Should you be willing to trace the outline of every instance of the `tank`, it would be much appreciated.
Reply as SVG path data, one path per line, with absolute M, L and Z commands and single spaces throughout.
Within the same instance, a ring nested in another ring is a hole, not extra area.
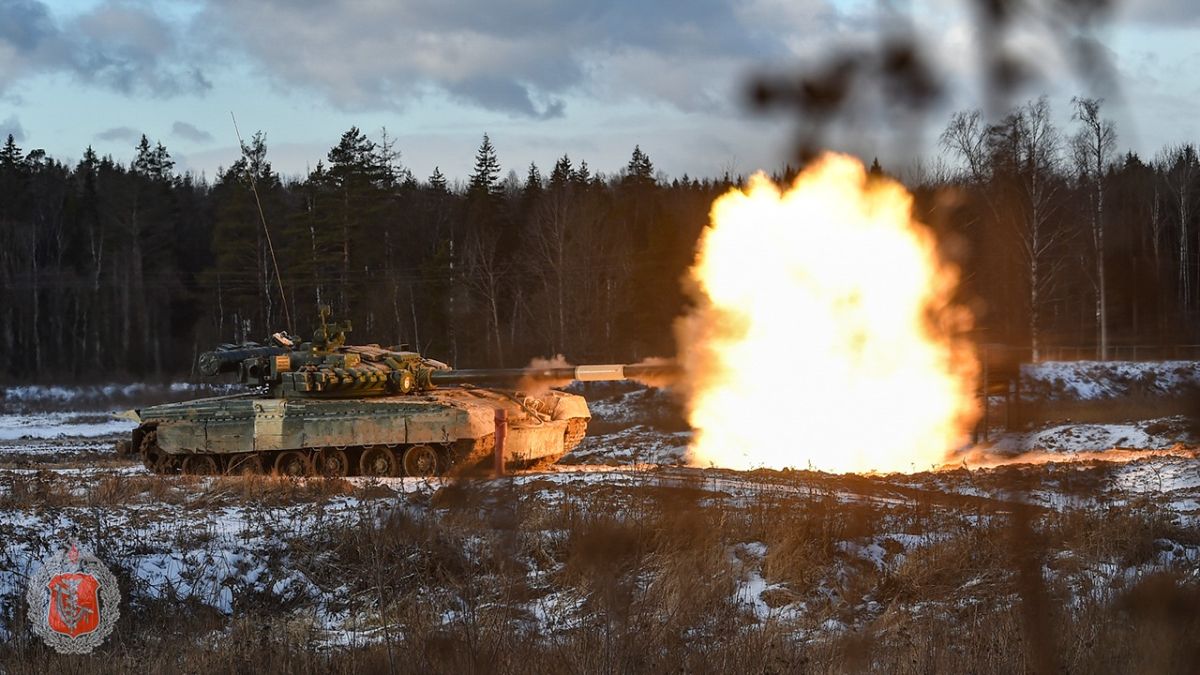
M 139 457 L 151 471 L 163 474 L 256 474 L 348 476 L 431 476 L 493 460 L 498 426 L 505 441 L 502 460 L 507 467 L 555 461 L 583 440 L 590 416 L 584 397 L 552 388 L 574 381 L 597 381 L 670 375 L 673 365 L 599 365 L 545 368 L 458 370 L 408 349 L 345 344 L 350 322 L 330 322 L 328 308 L 321 308 L 319 326 L 308 343 L 281 331 L 264 343 L 225 345 L 199 356 L 198 370 L 209 376 L 233 372 L 250 388 L 244 393 L 145 407 L 128 413 L 139 424 L 129 439 L 118 444 L 118 454 Z

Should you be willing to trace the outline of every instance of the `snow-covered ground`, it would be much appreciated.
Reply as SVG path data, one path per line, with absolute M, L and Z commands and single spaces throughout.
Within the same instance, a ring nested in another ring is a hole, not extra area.
M 1050 361 L 1034 364 L 1021 364 L 1023 395 L 1030 400 L 1100 400 L 1127 397 L 1174 397 L 1182 393 L 1200 391 L 1200 361 L 1119 362 L 1109 361 Z
M 1107 601 L 1138 581 L 1164 572 L 1200 581 L 1200 474 L 1194 418 L 1175 416 L 1121 423 L 1057 423 L 1029 431 L 998 434 L 983 453 L 1039 463 L 891 476 L 835 476 L 805 471 L 738 472 L 681 468 L 690 435 L 668 393 L 647 389 L 608 390 L 591 400 L 592 430 L 578 449 L 549 469 L 492 480 L 289 481 L 150 476 L 137 464 L 106 457 L 112 442 L 133 426 L 106 413 L 153 391 L 102 388 L 10 387 L 0 408 L 0 640 L 13 636 L 26 581 L 49 552 L 74 537 L 115 569 L 131 612 L 208 610 L 229 618 L 266 608 L 296 621 L 317 649 L 352 647 L 416 629 L 378 608 L 380 589 L 349 572 L 373 564 L 352 548 L 375 551 L 386 538 L 389 564 L 403 569 L 392 603 L 417 606 L 439 632 L 461 629 L 481 613 L 504 606 L 524 639 L 545 640 L 595 626 L 598 599 L 576 550 L 619 556 L 652 544 L 625 541 L 619 527 L 678 527 L 680 540 L 706 541 L 713 528 L 724 528 L 712 545 L 719 554 L 686 561 L 704 567 L 721 606 L 743 630 L 772 626 L 801 643 L 852 634 L 876 622 L 1014 601 L 1001 589 L 1005 573 L 975 559 L 998 537 L 1008 535 L 1006 520 L 1017 506 L 1032 505 L 1049 535 L 1044 576 L 1075 607 Z M 1195 386 L 1195 362 L 1111 368 L 1098 375 L 1094 365 L 1039 364 L 1026 375 L 1051 397 L 1094 398 L 1151 395 Z M 637 572 L 649 596 L 679 583 L 662 550 L 654 549 L 650 566 Z M 487 593 L 500 568 L 520 581 L 521 592 L 511 597 Z M 480 588 L 463 586 L 444 570 L 485 568 Z M 587 542 L 594 523 L 619 530 L 613 541 Z M 1077 523 L 1098 531 L 1112 522 L 1112 543 L 1090 540 Z M 190 385 L 166 390 L 182 398 L 216 393 Z M 510 557 L 488 569 L 496 550 Z M 1049 461 L 1067 454 L 1081 461 L 1065 464 Z M 794 532 L 771 523 L 795 519 Z
M 1174 416 L 1129 423 L 1098 424 L 1094 423 L 1072 423 L 1056 424 L 1028 432 L 1000 432 L 987 447 L 1000 455 L 1016 455 L 1028 452 L 1046 452 L 1069 453 L 1092 452 L 1116 449 L 1155 450 L 1169 448 L 1178 444 L 1193 445 L 1200 444 L 1189 419 L 1183 416 Z
M 25 582 L 48 553 L 77 539 L 118 571 L 128 582 L 123 594 L 135 605 L 162 598 L 200 603 L 227 615 L 247 596 L 266 594 L 283 603 L 300 600 L 316 602 L 317 617 L 323 615 L 322 599 L 336 596 L 336 589 L 318 588 L 304 574 L 288 552 L 289 543 L 331 523 L 352 523 L 359 515 L 360 502 L 349 496 L 329 499 L 316 508 L 308 502 L 276 507 L 217 506 L 204 508 L 184 500 L 179 504 L 157 504 L 148 496 L 111 508 L 81 505 L 42 509 L 0 509 L 0 606 L 11 606 L 24 593 Z M 87 494 L 87 484 L 121 479 L 123 472 L 100 471 L 77 477 L 61 476 L 71 494 Z M 39 479 L 33 476 L 10 476 L 1 489 L 0 498 L 9 497 L 14 487 Z M 0 638 L 7 637 L 3 619 L 0 615 Z
M 87 414 L 52 412 L 21 414 L 0 414 L 0 442 L 24 439 L 87 438 L 106 437 L 124 434 L 135 428 L 136 424 L 128 419 L 121 419 L 105 414 Z
M 77 454 L 88 456 L 108 453 L 117 439 L 124 437 L 137 425 L 130 418 L 118 416 L 128 410 L 146 405 L 233 393 L 242 389 L 237 385 L 181 382 L 169 384 L 154 384 L 38 385 L 0 386 L 0 466 L 33 456 L 62 458 Z
M 85 385 L 20 385 L 0 386 L 0 407 L 7 410 L 20 409 L 43 409 L 61 406 L 69 406 L 75 410 L 105 410 L 117 406 L 186 399 L 232 392 L 240 385 L 226 384 L 178 382 L 167 384 L 138 382 Z
M 290 614 L 321 645 L 357 645 L 382 639 L 378 613 L 359 582 L 349 581 L 336 549 L 397 519 L 418 538 L 422 527 L 461 527 L 463 515 L 476 509 L 498 528 L 451 540 L 468 560 L 486 560 L 490 549 L 501 545 L 509 518 L 525 524 L 531 553 L 517 557 L 527 579 L 521 602 L 527 613 L 523 630 L 532 636 L 551 636 L 587 625 L 594 610 L 587 589 L 564 584 L 572 569 L 558 524 L 540 531 L 538 522 L 559 523 L 557 514 L 574 514 L 567 521 L 615 518 L 634 527 L 677 499 L 685 512 L 719 514 L 736 522 L 768 508 L 839 510 L 878 520 L 862 532 L 842 525 L 810 536 L 833 537 L 831 548 L 809 563 L 814 578 L 804 585 L 780 571 L 797 544 L 751 530 L 729 533 L 720 568 L 731 577 L 726 606 L 746 625 L 788 625 L 801 640 L 824 639 L 878 620 L 897 600 L 881 598 L 868 580 L 918 574 L 924 557 L 1005 513 L 1017 499 L 1046 506 L 1065 520 L 1078 507 L 1143 509 L 1147 497 L 1186 527 L 1195 527 L 1200 490 L 1196 461 L 1174 460 L 1168 464 L 1140 463 L 1121 466 L 1087 502 L 1072 500 L 1060 469 L 1033 480 L 1039 469 L 1029 467 L 965 479 L 938 474 L 934 482 L 904 478 L 841 479 L 808 472 L 746 474 L 649 467 L 569 467 L 472 484 L 467 500 L 444 491 L 451 483 L 408 479 L 350 481 L 339 487 L 320 487 L 321 481 L 259 485 L 265 496 L 248 495 L 231 479 L 159 478 L 134 470 L 96 470 L 85 473 L 0 471 L 0 607 L 14 608 L 41 559 L 73 538 L 98 554 L 122 579 L 122 593 L 132 612 L 151 611 L 162 603 L 181 608 L 202 606 L 228 617 L 265 605 Z M 1063 564 L 1066 559 L 1084 555 L 1069 548 L 1051 551 L 1059 566 L 1047 572 L 1052 580 L 1079 588 L 1077 595 L 1104 601 L 1124 585 L 1159 572 L 1200 570 L 1200 545 L 1187 534 L 1155 538 L 1153 555 L 1130 562 Z M 469 620 L 461 592 L 431 579 L 415 579 L 412 592 L 435 607 L 447 629 Z M 971 601 L 974 585 L 996 580 L 965 579 L 953 602 Z M 0 638 L 10 637 L 16 614 L 0 612 Z M 987 484 L 1006 476 L 1026 486 L 1022 491 Z M 22 507 L 17 499 L 50 500 L 50 506 Z M 936 597 L 906 611 L 930 611 L 939 604 Z M 446 545 L 416 539 L 411 556 L 423 545 Z

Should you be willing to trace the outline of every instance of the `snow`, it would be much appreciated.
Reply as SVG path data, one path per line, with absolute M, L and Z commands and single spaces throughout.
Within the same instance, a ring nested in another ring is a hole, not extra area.
M 1158 493 L 1163 494 L 1200 488 L 1200 463 L 1195 460 L 1180 458 L 1165 458 L 1155 461 L 1143 461 L 1127 463 L 1119 468 L 1115 476 L 1115 483 L 1120 489 L 1135 493 Z M 1196 503 L 1194 499 L 1186 499 L 1177 504 L 1194 509 Z
M 654 431 L 641 424 L 612 433 L 586 436 L 580 445 L 559 462 L 566 464 L 619 464 L 642 463 L 675 465 L 684 463 L 692 432 L 667 433 Z
M 847 627 L 844 623 L 836 619 L 831 618 L 822 623 L 821 627 L 825 632 L 836 633 L 845 631 Z
M 125 419 L 110 418 L 100 415 L 82 415 L 74 413 L 38 413 L 34 414 L 0 414 L 0 441 L 25 439 L 88 438 L 106 437 L 126 434 L 136 428 L 136 423 Z
M 1107 450 L 1115 448 L 1127 448 L 1147 450 L 1165 449 L 1187 439 L 1177 431 L 1178 425 L 1170 423 L 1179 418 L 1163 418 L 1132 423 L 1098 424 L 1060 424 L 1030 432 L 1007 432 L 998 435 L 998 439 L 989 446 L 993 451 L 1011 454 L 1033 451 L 1062 452 L 1069 453 Z
M 24 582 L 53 548 L 76 536 L 82 545 L 98 555 L 114 573 L 126 572 L 130 587 L 122 589 L 125 601 L 135 603 L 158 599 L 199 602 L 229 616 L 234 613 L 240 596 L 268 593 L 282 600 L 300 598 L 317 603 L 318 608 L 338 599 L 336 591 L 324 592 L 303 574 L 303 566 L 288 562 L 288 539 L 304 535 L 319 523 L 313 519 L 311 503 L 284 507 L 239 507 L 210 510 L 167 504 L 144 504 L 113 508 L 68 508 L 34 511 L 0 510 L 0 607 L 24 593 Z M 354 522 L 363 515 L 355 498 L 341 496 L 326 503 L 318 522 Z M 0 611 L 0 632 L 2 636 L 4 616 Z M 99 527 L 84 524 L 98 521 Z
M 880 544 L 873 541 L 865 545 L 851 541 L 838 542 L 837 548 L 842 552 L 865 561 L 869 562 L 878 569 L 883 570 L 886 566 L 887 551 Z
M 735 603 L 745 608 L 759 621 L 766 621 L 774 614 L 773 610 L 762 598 L 763 593 L 780 586 L 776 584 L 768 584 L 761 571 L 762 562 L 767 552 L 767 546 L 762 542 L 755 541 L 741 543 L 733 547 L 729 554 L 730 563 L 741 568 L 741 572 L 734 594 Z
M 587 397 L 589 409 L 594 419 L 629 425 L 636 424 L 645 424 L 652 425 L 656 422 L 666 421 L 674 414 L 678 414 L 678 404 L 669 390 L 643 387 L 630 391 L 608 396 L 594 397 L 583 391 L 577 392 Z
M 1200 388 L 1200 361 L 1121 362 L 1117 361 L 1048 361 L 1035 364 L 1021 364 L 1021 372 L 1023 389 L 1027 398 L 1040 398 L 1050 400 L 1094 400 L 1118 398 L 1128 396 L 1174 396 L 1189 388 Z
M 70 403 L 79 406 L 91 407 L 106 402 L 139 399 L 151 400 L 168 395 L 173 399 L 184 397 L 197 397 L 229 392 L 243 389 L 240 385 L 213 383 L 200 383 L 178 382 L 167 384 L 137 382 L 66 386 L 60 385 L 25 385 L 0 387 L 0 399 L 5 405 L 22 404 L 26 406 L 51 403 L 56 404 Z
M 762 559 L 767 555 L 767 547 L 764 543 L 755 541 L 741 544 L 741 549 L 751 556 Z
M 758 569 L 751 569 L 739 584 L 735 595 L 739 601 L 748 607 L 759 621 L 766 621 L 771 616 L 771 609 L 762 598 L 762 593 L 768 589 L 768 584 Z
M 587 596 L 571 589 L 567 591 L 552 591 L 527 604 L 525 608 L 534 618 L 538 626 L 538 634 L 545 635 L 577 627 L 582 623 L 581 616 L 587 600 Z
M 13 439 L 6 441 L 0 441 L 0 461 L 20 458 L 25 459 L 39 458 L 46 459 L 71 455 L 98 454 L 110 454 L 114 447 L 111 438 L 95 437 L 96 438 L 48 439 Z
M 351 524 L 401 507 L 416 517 L 438 517 L 436 508 L 397 495 L 435 491 L 449 481 L 355 479 L 351 482 L 364 489 L 374 484 L 389 487 L 389 494 L 367 501 L 362 494 L 333 497 L 315 510 L 311 501 L 288 506 L 224 506 L 147 503 L 114 507 L 60 508 L 52 512 L 14 509 L 0 510 L 0 601 L 6 602 L 24 592 L 24 581 L 52 542 L 69 535 L 80 536 L 85 546 L 94 547 L 91 522 L 102 522 L 103 561 L 130 581 L 125 600 L 136 604 L 162 599 L 200 603 L 228 616 L 237 615 L 242 602 L 269 596 L 282 606 L 296 607 L 313 625 L 322 646 L 359 644 L 380 639 L 380 626 L 361 627 L 343 611 L 347 590 L 335 584 L 323 586 L 306 575 L 307 561 L 295 559 L 290 543 L 308 538 L 317 527 Z M 865 595 L 852 596 L 853 576 L 868 566 L 886 575 L 902 567 L 908 553 L 951 537 L 949 530 L 915 533 L 883 529 L 880 534 L 838 541 L 834 546 L 844 564 L 837 576 L 820 581 L 817 592 L 826 599 L 810 604 L 784 581 L 766 576 L 767 543 L 756 540 L 733 543 L 726 551 L 735 580 L 728 600 L 752 624 L 805 621 L 815 638 L 854 629 L 888 607 Z M 706 491 L 715 495 L 791 495 L 802 505 L 805 499 L 875 499 L 875 495 L 826 488 L 819 496 L 806 485 L 807 477 L 790 475 L 791 487 L 770 484 L 774 477 L 676 468 L 639 469 L 580 466 L 477 482 L 480 489 L 516 487 L 545 505 L 569 501 L 584 513 L 625 503 L 619 495 L 608 506 L 601 495 L 648 485 Z M 545 568 L 530 560 L 528 575 L 534 595 L 520 604 L 534 639 L 588 625 L 587 591 L 555 586 L 556 567 Z M 1137 494 L 1162 490 L 1182 498 L 1164 503 L 1195 511 L 1200 475 L 1196 461 L 1160 457 L 1123 466 L 1114 481 L 1115 488 Z M 1084 570 L 1095 583 L 1137 578 L 1153 570 L 1195 566 L 1200 557 L 1200 546 L 1165 539 L 1157 543 L 1153 560 L 1139 567 L 1099 566 Z M 447 592 L 442 618 L 451 623 L 464 620 L 451 590 Z M 58 481 L 96 480 L 102 471 L 86 475 L 58 470 Z M 1071 578 L 1076 593 L 1096 592 L 1092 582 L 1081 576 Z M 468 553 L 488 545 L 482 537 L 465 537 L 460 543 Z M 963 527 L 974 515 L 948 519 L 947 528 Z M 188 493 L 202 493 L 208 482 L 189 486 Z M 984 582 L 974 577 L 962 586 L 967 589 Z M 393 633 L 402 633 L 404 626 L 388 626 Z M 847 614 L 847 607 L 856 607 L 857 617 Z M 497 492 L 496 499 L 506 499 L 510 493 Z M 830 606 L 840 608 L 830 617 Z

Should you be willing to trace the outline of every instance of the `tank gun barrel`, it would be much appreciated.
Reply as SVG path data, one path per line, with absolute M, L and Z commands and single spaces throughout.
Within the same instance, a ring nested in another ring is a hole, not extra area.
M 275 346 L 244 345 L 236 347 L 220 349 L 202 353 L 198 359 L 198 366 L 201 373 L 207 376 L 212 376 L 222 373 L 238 371 L 242 362 L 248 359 L 274 356 L 289 353 L 286 348 Z
M 441 370 L 430 373 L 429 379 L 433 385 L 460 384 L 492 385 L 528 381 L 616 381 L 628 379 L 672 379 L 679 374 L 678 365 L 673 362 L 650 364 L 610 364 L 539 368 L 481 369 Z

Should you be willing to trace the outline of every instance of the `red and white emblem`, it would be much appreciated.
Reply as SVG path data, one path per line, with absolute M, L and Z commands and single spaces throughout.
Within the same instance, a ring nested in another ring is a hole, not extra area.
M 80 573 L 54 575 L 48 585 L 50 593 L 50 602 L 48 616 L 48 625 L 51 630 L 74 638 L 93 631 L 99 626 L 99 598 L 97 592 L 100 585 L 93 575 Z
M 74 543 L 69 550 L 52 556 L 33 577 L 27 594 L 34 630 L 51 646 L 62 653 L 88 653 L 103 641 L 111 631 L 119 614 L 120 597 L 114 577 L 95 556 L 81 552 Z

